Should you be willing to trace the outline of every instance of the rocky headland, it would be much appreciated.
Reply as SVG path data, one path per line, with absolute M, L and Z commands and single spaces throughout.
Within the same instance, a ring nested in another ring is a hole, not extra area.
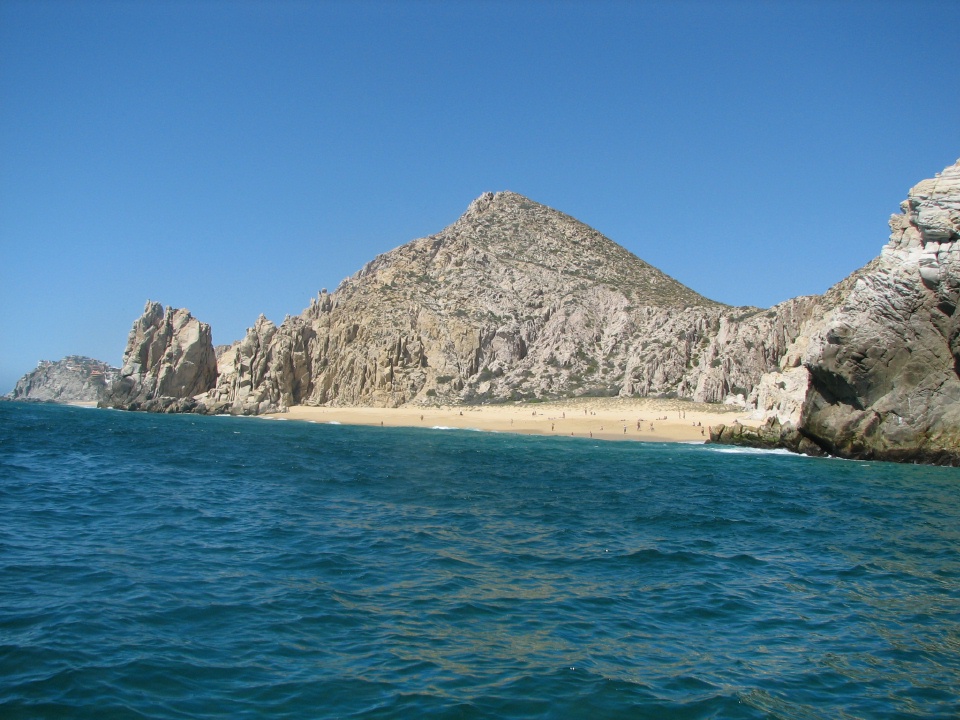
M 243 339 L 219 355 L 217 384 L 197 400 L 201 412 L 259 414 L 295 405 L 384 406 L 484 403 L 586 396 L 649 396 L 686 398 L 701 402 L 744 401 L 763 374 L 772 371 L 818 305 L 815 298 L 798 298 L 770 310 L 728 307 L 702 297 L 577 220 L 514 193 L 503 192 L 480 196 L 457 222 L 435 235 L 416 240 L 374 259 L 330 294 L 323 289 L 302 314 L 287 318 L 278 326 L 261 316 Z
M 808 453 L 825 453 L 842 457 L 960 465 L 960 315 L 956 312 L 960 294 L 960 161 L 933 178 L 913 186 L 899 213 L 890 217 L 891 236 L 880 256 L 827 292 L 821 301 L 822 313 L 793 343 L 779 369 L 762 377 L 751 399 L 769 420 L 759 431 L 738 426 L 714 428 L 714 441 L 781 446 Z
M 322 289 L 303 312 L 276 325 L 261 315 L 240 341 L 214 349 L 209 327 L 186 312 L 149 302 L 131 331 L 120 374 L 100 399 L 103 406 L 167 412 L 266 414 L 295 406 L 368 407 L 463 405 L 600 396 L 673 398 L 750 407 L 763 427 L 714 426 L 711 440 L 857 458 L 960 464 L 960 321 L 956 312 L 960 287 L 960 162 L 915 186 L 890 222 L 892 233 L 880 256 L 821 295 L 795 298 L 768 309 L 729 307 L 702 297 L 576 219 L 512 192 L 484 193 L 448 228 L 380 255 L 330 293 Z
M 16 384 L 13 390 L 3 398 L 7 400 L 64 403 L 96 403 L 103 399 L 108 386 L 117 378 L 119 370 L 104 362 L 83 356 L 71 355 L 57 361 L 41 361 L 35 369 L 22 377 Z

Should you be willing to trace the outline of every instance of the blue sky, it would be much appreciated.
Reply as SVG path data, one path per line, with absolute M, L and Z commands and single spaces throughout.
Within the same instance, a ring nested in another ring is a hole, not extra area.
M 888 236 L 887 221 L 911 186 L 960 158 L 960 2 L 938 2 L 25 2 L 2 0 L 0 12 L 0 393 L 41 360 L 82 353 L 119 365 L 129 329 L 148 298 L 189 310 L 212 325 L 216 344 L 238 340 L 261 312 L 277 322 L 302 310 L 321 287 L 331 289 L 375 255 L 452 223 L 475 197 L 488 190 L 513 190 L 578 218 L 704 295 L 730 304 L 767 306 L 800 294 L 819 293 L 877 255 Z

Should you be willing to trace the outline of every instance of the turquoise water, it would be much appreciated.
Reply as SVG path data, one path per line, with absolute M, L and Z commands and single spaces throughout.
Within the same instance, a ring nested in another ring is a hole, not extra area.
M 0 402 L 0 718 L 960 718 L 960 471 L 950 469 L 827 460 L 705 446 L 617 443 L 459 431 L 366 428 L 246 419 L 150 415 Z

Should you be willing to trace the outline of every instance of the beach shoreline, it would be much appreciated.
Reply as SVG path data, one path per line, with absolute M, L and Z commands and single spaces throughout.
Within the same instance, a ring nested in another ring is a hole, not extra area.
M 361 407 L 293 406 L 285 412 L 266 414 L 264 418 L 365 426 L 469 429 L 493 432 L 563 436 L 605 440 L 671 442 L 704 442 L 709 439 L 710 426 L 738 421 L 745 425 L 758 426 L 761 422 L 749 417 L 750 411 L 739 407 L 701 403 L 683 400 L 648 398 L 576 398 L 543 402 L 524 402 L 490 405 L 403 406 L 396 408 Z

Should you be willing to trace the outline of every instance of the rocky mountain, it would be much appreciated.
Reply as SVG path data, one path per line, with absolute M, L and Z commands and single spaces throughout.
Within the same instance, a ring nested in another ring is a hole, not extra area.
M 799 298 L 771 311 L 727 307 L 702 297 L 577 220 L 512 192 L 487 193 L 473 202 L 462 217 L 440 233 L 411 242 L 374 259 L 330 294 L 323 290 L 300 316 L 286 318 L 279 327 L 261 316 L 242 341 L 220 355 L 218 385 L 199 401 L 208 411 L 254 414 L 298 404 L 398 406 L 407 403 L 472 403 L 588 395 L 670 395 L 711 402 L 739 394 L 743 400 L 764 373 L 773 369 L 817 304 L 814 299 Z
M 261 316 L 240 342 L 213 350 L 208 327 L 185 312 L 149 303 L 131 333 L 120 378 L 104 402 L 116 407 L 212 413 L 259 414 L 298 404 L 394 406 L 405 404 L 474 403 L 600 395 L 680 397 L 702 402 L 738 402 L 770 420 L 760 433 L 739 427 L 715 429 L 714 441 L 781 445 L 806 452 L 883 459 L 960 463 L 960 333 L 956 311 L 960 287 L 960 166 L 917 185 L 890 224 L 894 234 L 881 256 L 822 295 L 796 298 L 768 309 L 728 307 L 704 298 L 571 217 L 511 192 L 485 193 L 453 224 L 436 234 L 413 241 L 375 258 L 331 293 L 323 290 L 299 316 L 288 317 L 278 326 Z
M 210 326 L 195 319 L 187 310 L 162 307 L 159 303 L 147 301 L 143 315 L 135 322 L 128 338 L 123 364 L 118 377 L 110 386 L 100 402 L 101 406 L 121 409 L 172 412 L 186 412 L 194 410 L 197 404 L 193 397 L 207 391 L 214 386 L 217 378 L 216 358 L 213 346 Z
M 788 354 L 799 361 L 761 378 L 755 399 L 770 416 L 769 424 L 758 433 L 738 427 L 714 429 L 714 440 L 779 445 L 811 453 L 822 452 L 847 457 L 960 465 L 960 315 L 957 310 L 960 293 L 960 160 L 935 177 L 913 186 L 899 213 L 890 218 L 891 237 L 880 256 L 827 293 L 823 305 L 826 312 L 807 328 Z
M 102 399 L 108 384 L 116 378 L 119 370 L 104 362 L 83 356 L 72 355 L 55 362 L 45 360 L 40 362 L 36 369 L 23 376 L 16 384 L 15 388 L 4 398 L 10 400 L 66 403 L 81 402 L 97 402 Z

